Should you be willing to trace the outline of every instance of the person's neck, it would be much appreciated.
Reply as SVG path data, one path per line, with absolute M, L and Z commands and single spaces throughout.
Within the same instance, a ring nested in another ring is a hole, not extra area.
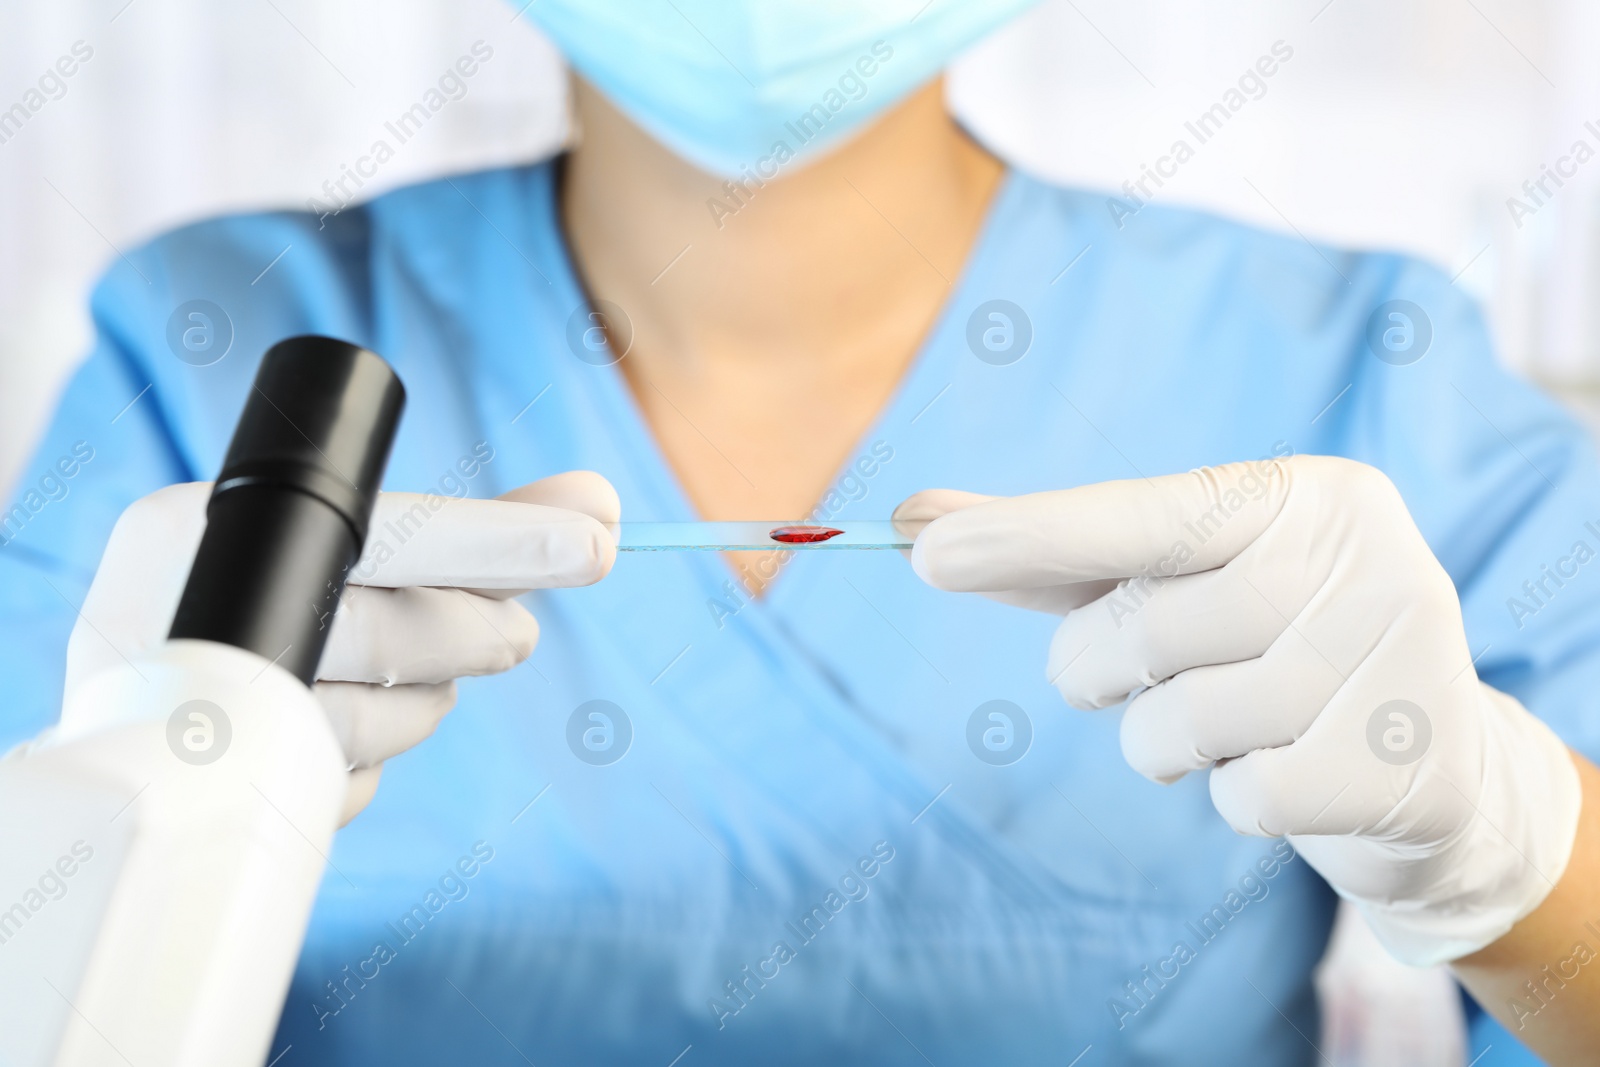
M 694 168 L 653 141 L 580 81 L 574 92 L 582 139 L 563 171 L 562 217 L 574 262 L 591 298 L 619 305 L 628 318 L 633 343 L 619 366 L 655 440 L 701 518 L 796 520 L 831 500 L 830 484 L 841 470 L 866 461 L 852 454 L 887 402 L 951 292 L 1003 168 L 948 119 L 938 82 L 919 92 L 832 154 L 741 190 Z M 760 592 L 775 574 L 779 553 L 728 553 L 749 592 Z
M 623 370 L 630 375 L 698 375 L 727 360 L 749 369 L 805 361 L 816 371 L 861 374 L 863 362 L 906 359 L 904 336 L 920 338 L 960 270 L 1003 166 L 966 136 L 945 111 L 941 82 L 936 80 L 878 119 L 870 130 L 814 162 L 791 162 L 765 184 L 731 183 L 698 170 L 648 136 L 581 79 L 574 79 L 574 103 L 581 139 L 566 161 L 562 218 L 580 273 L 592 296 L 620 305 L 631 319 L 636 343 Z

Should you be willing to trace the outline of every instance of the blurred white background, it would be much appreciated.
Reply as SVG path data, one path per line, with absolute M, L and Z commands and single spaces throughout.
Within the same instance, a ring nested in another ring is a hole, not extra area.
M 1159 0 L 1049 0 L 963 58 L 949 83 L 953 104 L 971 128 L 1001 154 L 1041 175 L 1109 191 L 1136 177 L 1279 40 L 1294 51 L 1265 88 L 1159 192 L 1163 202 L 1195 204 L 1324 242 L 1408 250 L 1436 262 L 1485 303 L 1505 361 L 1583 409 L 1600 390 L 1600 157 L 1534 203 L 1523 187 L 1583 142 L 1600 153 L 1600 7 L 1590 0 L 1254 0 L 1212 5 Z M 86 291 L 110 259 L 160 230 L 216 212 L 263 206 L 302 207 L 382 134 L 382 128 L 480 38 L 496 50 L 463 99 L 442 111 L 363 188 L 363 195 L 449 171 L 535 158 L 556 150 L 567 135 L 560 60 L 505 0 L 57 0 L 0 4 L 0 497 L 5 495 L 66 376 L 88 346 Z M 27 93 L 75 44 L 93 55 L 35 110 Z M 1450 986 L 1433 974 L 1411 999 L 1393 997 L 1415 1030 L 1417 997 L 1452 1011 Z M 1506 203 L 1513 196 L 1538 209 L 1519 226 Z M 1344 987 L 1372 986 L 1371 971 L 1355 968 Z M 1460 1050 L 1446 1042 L 1433 1062 L 1460 1062 Z
M 1591 0 L 1258 0 L 1200 5 L 1164 0 L 1049 0 L 964 58 L 951 80 L 952 102 L 979 136 L 1023 167 L 1072 183 L 1115 190 L 1154 159 L 1278 40 L 1295 52 L 1266 86 L 1159 194 L 1168 203 L 1192 203 L 1327 242 L 1408 249 L 1438 263 L 1487 304 L 1506 361 L 1579 402 L 1600 382 L 1600 337 L 1593 295 L 1600 291 L 1600 158 L 1584 166 L 1519 228 L 1506 204 L 1581 139 L 1600 151 L 1600 7 Z M 442 172 L 536 157 L 557 149 L 566 133 L 560 61 L 505 0 L 243 0 L 222 5 L 191 0 L 15 0 L 0 7 L 0 113 L 21 101 L 46 70 L 81 40 L 94 54 L 37 113 L 0 131 L 0 495 L 9 485 L 63 380 L 87 346 L 86 291 L 111 257 L 164 228 L 216 212 L 266 205 L 303 207 L 454 59 L 481 37 L 496 50 L 464 100 L 444 110 L 362 189 L 364 195 Z

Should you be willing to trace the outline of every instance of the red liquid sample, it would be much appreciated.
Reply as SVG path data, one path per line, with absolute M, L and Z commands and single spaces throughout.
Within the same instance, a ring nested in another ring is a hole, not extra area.
M 775 541 L 788 544 L 809 544 L 827 541 L 845 532 L 835 528 L 819 526 L 793 525 L 795 526 L 782 526 L 771 530 L 770 537 Z

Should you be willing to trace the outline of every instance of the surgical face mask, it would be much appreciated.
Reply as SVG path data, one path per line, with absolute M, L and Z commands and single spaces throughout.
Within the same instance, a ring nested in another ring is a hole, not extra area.
M 756 174 L 764 180 L 821 154 L 932 77 L 958 52 L 1034 0 L 534 0 L 527 13 L 555 42 L 571 64 L 636 123 L 677 153 L 703 169 L 729 178 Z

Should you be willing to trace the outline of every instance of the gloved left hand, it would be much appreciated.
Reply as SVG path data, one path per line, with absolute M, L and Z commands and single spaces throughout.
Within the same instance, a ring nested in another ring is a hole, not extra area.
M 1121 724 L 1122 754 L 1141 775 L 1166 783 L 1208 766 L 1214 807 L 1238 833 L 1285 836 L 1342 895 L 1355 903 L 1393 954 L 1418 965 L 1459 958 L 1499 938 L 1545 899 L 1566 868 L 1577 828 L 1582 793 L 1572 755 L 1545 724 L 1476 676 L 1454 586 L 1413 523 L 1397 490 L 1380 472 L 1349 459 L 1295 457 L 1002 499 L 938 490 L 916 494 L 895 511 L 897 520 L 930 520 L 911 552 L 915 572 L 938 589 L 975 592 L 1065 615 L 1050 649 L 1048 675 L 1070 704 L 1089 710 L 1129 701 Z
M 363 809 L 376 790 L 383 762 L 427 738 L 456 701 L 455 679 L 507 671 L 532 653 L 539 627 L 531 613 L 510 598 L 529 589 L 587 585 L 606 575 L 615 559 L 615 542 L 601 524 L 617 522 L 621 510 L 614 488 L 597 473 L 576 470 L 512 490 L 496 501 L 382 492 L 378 494 L 367 543 L 333 618 L 313 689 L 342 745 L 350 770 L 341 824 Z M 120 516 L 69 640 L 66 687 L 68 698 L 82 680 L 164 642 L 204 529 L 210 482 L 171 485 L 136 501 Z

